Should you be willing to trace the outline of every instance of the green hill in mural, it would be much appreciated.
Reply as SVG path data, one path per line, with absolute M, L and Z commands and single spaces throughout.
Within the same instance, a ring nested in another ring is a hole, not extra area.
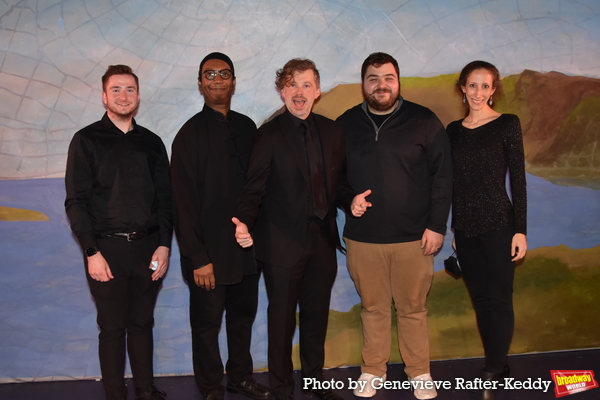
M 600 140 L 600 80 L 578 76 L 568 76 L 557 72 L 541 73 L 527 70 L 519 74 L 503 78 L 504 96 L 496 101 L 496 110 L 503 113 L 512 113 L 519 116 L 522 124 L 526 159 L 528 172 L 558 184 L 580 186 L 600 189 L 600 150 L 598 144 Z M 453 88 L 459 74 L 452 74 L 426 78 L 401 78 L 401 92 L 404 98 L 426 106 L 436 113 L 444 125 L 463 116 L 465 111 L 459 94 Z M 360 84 L 342 84 L 323 94 L 315 107 L 316 112 L 334 119 L 346 110 L 362 101 Z
M 0 206 L 0 221 L 48 221 L 49 219 L 44 213 L 36 211 L 31 210 L 6 207 Z
M 565 246 L 539 248 L 530 251 L 522 264 L 517 267 L 514 288 L 515 330 L 510 353 L 524 353 L 600 347 L 600 321 L 597 316 L 597 311 L 600 307 L 600 245 L 591 249 L 572 250 Z M 435 272 L 432 288 L 428 298 L 431 359 L 450 359 L 484 356 L 471 303 L 462 279 L 455 279 L 443 271 Z M 361 365 L 362 331 L 360 317 L 361 305 L 357 304 L 348 312 L 330 311 L 326 348 L 326 366 L 331 367 L 345 365 Z M 392 362 L 400 362 L 394 323 L 393 332 Z M 298 349 L 295 345 L 294 352 L 295 366 L 299 366 Z

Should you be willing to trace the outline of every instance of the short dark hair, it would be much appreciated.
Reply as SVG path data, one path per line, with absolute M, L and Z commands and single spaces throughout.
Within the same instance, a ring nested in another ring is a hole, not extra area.
M 233 79 L 235 79 L 235 70 L 234 65 L 230 57 L 220 52 L 214 52 L 207 55 L 201 62 L 199 66 L 198 80 L 201 81 L 203 75 L 203 67 L 206 62 L 210 60 L 217 59 L 223 61 L 228 64 L 231 70 Z
M 382 65 L 389 63 L 393 65 L 395 69 L 399 79 L 400 75 L 399 68 L 398 64 L 395 58 L 390 55 L 386 53 L 381 52 L 377 52 L 369 55 L 364 61 L 362 65 L 361 72 L 361 81 L 364 82 L 365 75 L 367 70 L 369 66 L 374 66 L 375 68 L 379 68 Z
M 497 98 L 501 97 L 503 93 L 503 88 L 501 79 L 500 74 L 497 68 L 492 64 L 485 61 L 477 60 L 471 62 L 464 67 L 461 72 L 455 86 L 456 90 L 463 96 L 462 86 L 466 86 L 469 75 L 474 71 L 480 69 L 484 69 L 491 73 L 493 79 L 492 86 L 495 90 L 494 95 Z
M 313 70 L 317 87 L 320 87 L 320 76 L 315 64 L 311 59 L 304 59 L 296 58 L 289 61 L 285 64 L 283 68 L 279 69 L 276 73 L 276 78 L 275 83 L 278 90 L 280 91 L 291 82 L 295 73 L 299 72 L 303 72 L 309 70 Z
M 103 92 L 107 91 L 106 90 L 106 84 L 109 78 L 114 75 L 132 75 L 136 83 L 136 88 L 139 92 L 139 81 L 137 76 L 135 75 L 130 67 L 126 65 L 110 65 L 105 73 L 102 77 L 102 84 Z

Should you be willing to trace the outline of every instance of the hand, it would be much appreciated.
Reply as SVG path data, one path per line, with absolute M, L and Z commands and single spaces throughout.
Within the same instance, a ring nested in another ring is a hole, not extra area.
M 151 261 L 158 261 L 158 267 L 153 273 L 151 277 L 153 281 L 155 281 L 163 277 L 168 269 L 169 263 L 169 257 L 170 249 L 165 246 L 159 246 L 155 251 L 152 257 Z M 152 263 L 150 263 L 149 268 L 152 269 Z
M 102 282 L 107 282 L 114 277 L 107 262 L 100 252 L 97 252 L 96 254 L 90 257 L 87 257 L 88 267 L 88 272 L 92 279 Z
M 196 285 L 207 290 L 208 291 L 215 288 L 216 283 L 215 285 L 214 267 L 212 263 L 210 263 L 202 267 L 194 270 L 193 274 L 194 276 L 194 281 Z
M 441 247 L 443 243 L 444 236 L 431 230 L 426 229 L 422 237 L 421 244 L 421 249 L 424 249 L 423 253 L 425 256 L 432 255 L 438 251 Z
M 527 249 L 527 243 L 526 236 L 521 233 L 516 233 L 513 237 L 511 245 L 511 254 L 513 257 L 511 261 L 517 261 L 525 257 Z
M 361 217 L 372 204 L 370 202 L 366 201 L 366 197 L 370 195 L 373 192 L 369 189 L 362 193 L 355 196 L 352 201 L 351 206 L 351 212 L 354 217 Z
M 248 230 L 247 226 L 243 223 L 237 218 L 233 216 L 232 221 L 236 226 L 235 237 L 237 242 L 242 248 L 247 248 L 253 245 L 253 240 Z
M 452 247 L 455 252 L 456 250 L 456 245 L 455 236 L 453 236 L 452 243 Z

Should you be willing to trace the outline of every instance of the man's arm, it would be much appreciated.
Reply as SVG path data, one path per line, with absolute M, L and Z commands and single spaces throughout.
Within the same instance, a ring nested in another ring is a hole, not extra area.
M 446 132 L 443 126 L 437 117 L 433 114 L 426 123 L 427 147 L 426 151 L 429 173 L 431 177 L 431 202 L 430 215 L 427 228 L 432 231 L 441 235 L 445 234 L 446 228 L 452 197 L 452 176 L 451 153 L 450 143 Z M 437 240 L 432 241 L 428 241 L 435 244 Z
M 254 137 L 252 149 L 250 155 L 248 171 L 246 175 L 246 182 L 237 206 L 235 217 L 245 225 L 248 232 L 251 232 L 255 224 L 259 209 L 266 191 L 267 182 L 271 169 L 271 165 L 273 157 L 273 149 L 267 133 L 262 127 L 256 133 Z M 238 228 L 236 224 L 236 233 Z
M 68 153 L 65 176 L 66 195 L 65 204 L 65 209 L 70 222 L 71 230 L 78 239 L 82 250 L 93 247 L 97 247 L 96 238 L 94 232 L 94 227 L 93 220 L 89 212 L 89 204 L 92 198 L 93 176 L 91 166 L 92 162 L 91 157 L 92 152 L 90 148 L 92 146 L 79 131 L 74 136 L 69 146 Z
M 171 170 L 171 182 L 173 201 L 173 218 L 181 255 L 191 260 L 193 268 L 201 268 L 211 262 L 206 248 L 200 216 L 202 204 L 202 195 L 199 189 L 199 180 L 203 179 L 199 175 L 204 169 L 199 167 L 198 163 L 203 162 L 204 156 L 198 152 L 206 148 L 198 142 L 203 132 L 197 132 L 196 125 L 189 120 L 180 130 L 173 142 L 172 147 Z
M 154 175 L 153 179 L 155 188 L 155 193 L 157 204 L 157 217 L 159 228 L 159 245 L 167 248 L 171 247 L 173 227 L 171 196 L 171 189 L 169 171 L 169 161 L 165 146 L 161 139 L 157 137 L 160 148 L 159 156 L 154 169 Z
M 91 144 L 78 132 L 74 136 L 69 146 L 65 178 L 66 193 L 65 208 L 73 232 L 78 239 L 83 252 L 89 248 L 97 248 L 97 244 L 92 217 L 89 212 L 89 204 L 92 198 L 93 177 L 92 168 Z M 114 278 L 107 261 L 99 251 L 95 255 L 87 257 L 87 265 L 88 273 L 92 279 L 102 282 L 106 282 Z

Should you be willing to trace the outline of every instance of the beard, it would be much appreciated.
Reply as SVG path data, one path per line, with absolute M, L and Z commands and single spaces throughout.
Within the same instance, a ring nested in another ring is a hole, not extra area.
M 389 89 L 379 89 L 369 94 L 364 92 L 363 88 L 363 93 L 364 97 L 370 108 L 374 110 L 381 112 L 390 110 L 394 106 L 397 101 L 399 97 L 399 92 L 394 93 Z M 376 93 L 390 93 L 390 97 L 388 101 L 382 101 L 376 98 Z

